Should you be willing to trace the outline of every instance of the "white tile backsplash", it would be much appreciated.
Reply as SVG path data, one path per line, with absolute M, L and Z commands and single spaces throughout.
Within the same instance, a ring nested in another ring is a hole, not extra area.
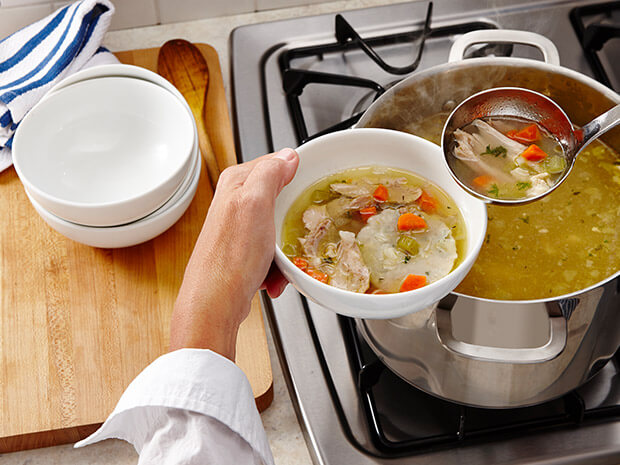
M 204 18 L 221 16 L 251 12 L 255 11 L 255 0 L 157 0 L 161 23 L 166 23 L 195 20 Z
M 112 0 L 116 8 L 112 21 L 111 30 L 125 29 L 160 24 L 193 20 L 265 10 L 321 3 L 330 0 Z M 49 14 L 53 11 L 71 2 L 55 0 L 0 0 L 0 39 L 33 22 Z
M 16 7 L 32 5 L 37 4 L 47 4 L 51 3 L 50 0 L 0 0 L 0 7 Z
M 43 4 L 13 7 L 5 7 L 3 5 L 0 9 L 0 40 L 9 35 L 26 26 L 39 20 L 48 15 L 52 12 L 52 5 L 48 3 L 47 4 Z
M 112 0 L 116 10 L 113 16 L 110 28 L 114 30 L 154 25 L 159 23 L 159 17 L 155 0 Z
M 154 25 L 159 23 L 155 0 L 111 0 L 115 7 L 115 12 L 111 20 L 110 30 L 126 29 Z M 73 2 L 67 1 L 53 2 L 53 9 L 55 10 Z

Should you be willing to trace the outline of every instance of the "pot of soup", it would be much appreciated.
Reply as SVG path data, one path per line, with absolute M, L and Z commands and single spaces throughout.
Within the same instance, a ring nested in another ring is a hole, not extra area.
M 455 291 L 432 308 L 394 320 L 357 320 L 358 329 L 374 351 L 389 368 L 411 384 L 438 397 L 468 405 L 492 408 L 520 407 L 545 402 L 573 390 L 595 375 L 620 347 L 620 128 L 616 128 L 584 149 L 567 180 L 547 197 L 523 206 L 487 206 L 488 224 L 484 244 L 471 270 Z M 412 133 L 439 144 L 444 122 L 453 108 L 469 96 L 485 89 L 497 87 L 522 87 L 537 91 L 557 102 L 576 125 L 582 125 L 620 102 L 620 95 L 588 77 L 559 65 L 558 53 L 552 43 L 540 35 L 518 31 L 494 30 L 466 34 L 454 43 L 448 63 L 412 75 L 382 95 L 364 114 L 357 127 L 380 127 Z M 504 57 L 461 59 L 467 46 L 485 42 L 526 43 L 540 48 L 546 61 Z

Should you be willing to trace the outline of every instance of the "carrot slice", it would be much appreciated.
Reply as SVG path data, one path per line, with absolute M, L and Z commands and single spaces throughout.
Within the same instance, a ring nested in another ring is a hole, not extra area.
M 371 217 L 377 214 L 377 211 L 375 206 L 371 206 L 369 207 L 363 208 L 359 210 L 360 215 L 363 222 L 366 223 L 370 217 Z
M 399 216 L 397 224 L 398 231 L 405 231 L 417 229 L 423 229 L 427 227 L 426 221 L 421 217 L 412 213 L 406 213 Z
M 316 279 L 321 282 L 327 284 L 329 279 L 329 278 L 327 274 L 322 272 L 315 269 L 310 268 L 309 270 L 308 268 L 307 274 L 313 278 Z
M 405 292 L 417 289 L 424 287 L 427 283 L 426 276 L 420 275 L 409 274 L 402 283 L 400 288 L 400 292 Z
M 519 131 L 514 130 L 508 131 L 507 136 L 512 139 L 519 142 L 526 143 L 531 143 L 536 141 L 540 139 L 540 132 L 538 127 L 536 124 L 532 124 L 524 128 Z
M 418 204 L 423 211 L 430 214 L 434 213 L 437 209 L 439 202 L 433 197 L 423 190 L 421 195 L 417 200 Z
M 494 182 L 494 178 L 492 176 L 488 175 L 482 175 L 473 179 L 472 181 L 475 186 L 482 188 L 486 187 L 490 185 Z
M 376 200 L 381 201 L 386 201 L 389 197 L 387 188 L 384 185 L 380 184 L 375 190 L 373 194 L 373 196 Z
M 545 152 L 536 145 L 532 144 L 523 152 L 520 155 L 524 158 L 529 161 L 535 162 L 540 161 L 548 157 L 547 153 Z
M 301 269 L 302 271 L 306 272 L 308 268 L 308 264 L 307 260 L 304 259 L 299 257 L 295 257 L 293 260 L 294 265 Z

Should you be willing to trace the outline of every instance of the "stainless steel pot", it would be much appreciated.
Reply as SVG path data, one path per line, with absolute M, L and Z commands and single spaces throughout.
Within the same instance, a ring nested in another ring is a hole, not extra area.
M 362 335 L 382 361 L 398 375 L 413 385 L 436 396 L 463 404 L 493 408 L 517 407 L 540 403 L 560 396 L 584 383 L 603 367 L 620 346 L 620 271 L 596 284 L 573 294 L 553 298 L 527 301 L 507 301 L 483 299 L 454 293 L 445 298 L 435 307 L 396 320 L 358 320 L 357 325 Z M 454 43 L 448 63 L 413 75 L 389 90 L 370 107 L 358 123 L 358 127 L 379 127 L 411 132 L 411 125 L 438 114 L 436 123 L 423 136 L 438 141 L 443 124 L 452 108 L 467 97 L 484 89 L 503 86 L 525 87 L 545 94 L 560 104 L 574 123 L 580 126 L 620 102 L 620 96 L 604 86 L 584 75 L 560 66 L 558 52 L 549 40 L 539 35 L 520 31 L 490 30 L 465 34 Z M 471 45 L 486 42 L 524 43 L 540 48 L 546 62 L 518 58 L 490 57 L 462 60 L 464 51 Z M 463 336 L 462 326 L 477 320 L 486 320 L 489 333 L 473 341 Z M 520 326 L 525 334 L 539 332 L 538 342 L 523 344 L 523 338 L 507 342 L 516 331 Z M 620 127 L 603 137 L 606 143 L 620 153 Z M 492 333 L 504 327 L 504 333 L 497 335 Z

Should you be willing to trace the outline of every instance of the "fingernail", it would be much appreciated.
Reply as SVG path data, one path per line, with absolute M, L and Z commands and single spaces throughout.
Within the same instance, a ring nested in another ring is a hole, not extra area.
M 278 158 L 286 162 L 288 162 L 292 161 L 295 157 L 295 153 L 293 149 L 289 148 L 285 148 L 277 152 L 274 156 L 274 158 Z

